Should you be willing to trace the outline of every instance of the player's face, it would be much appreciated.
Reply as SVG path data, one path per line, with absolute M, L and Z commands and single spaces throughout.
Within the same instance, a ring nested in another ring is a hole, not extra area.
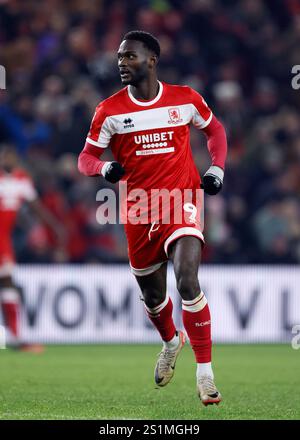
M 10 147 L 4 147 L 0 149 L 0 167 L 5 170 L 5 171 L 10 172 L 16 167 L 17 163 L 17 155 L 14 150 L 9 148 Z
M 143 80 L 149 76 L 150 69 L 153 64 L 153 59 L 155 58 L 140 41 L 124 40 L 121 44 L 118 51 L 118 65 L 120 73 L 122 84 L 126 85 L 130 84 L 136 86 Z

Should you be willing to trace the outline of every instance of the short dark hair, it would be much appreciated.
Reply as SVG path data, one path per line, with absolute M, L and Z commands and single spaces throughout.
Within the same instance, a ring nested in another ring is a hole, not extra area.
M 133 40 L 142 42 L 148 49 L 154 52 L 157 57 L 161 56 L 160 55 L 160 45 L 157 39 L 151 34 L 147 32 L 138 30 L 127 32 L 123 38 L 123 42 L 125 40 Z

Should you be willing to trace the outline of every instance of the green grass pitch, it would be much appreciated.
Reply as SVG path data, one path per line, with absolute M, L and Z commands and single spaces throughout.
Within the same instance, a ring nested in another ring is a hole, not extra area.
M 45 353 L 38 355 L 27 353 L 19 353 L 9 349 L 0 350 L 0 419 L 143 419 L 193 419 L 197 420 L 212 419 L 300 419 L 300 350 L 293 350 L 290 345 L 216 345 L 213 350 L 215 378 L 224 400 L 219 406 L 203 406 L 196 395 L 195 388 L 195 367 L 193 354 L 190 346 L 186 345 L 177 362 L 175 375 L 169 385 L 159 389 L 154 386 L 153 373 L 156 356 L 160 350 L 160 345 L 85 345 L 83 346 L 47 346 Z

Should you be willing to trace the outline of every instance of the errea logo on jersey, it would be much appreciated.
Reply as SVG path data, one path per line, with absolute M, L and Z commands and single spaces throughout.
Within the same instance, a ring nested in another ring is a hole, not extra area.
M 170 119 L 168 121 L 169 124 L 175 124 L 183 122 L 180 116 L 180 112 L 179 108 L 170 108 L 168 111 Z
M 125 129 L 128 128 L 133 128 L 134 126 L 133 122 L 132 124 L 133 120 L 130 118 L 125 118 L 123 122 L 124 123 L 124 127 Z

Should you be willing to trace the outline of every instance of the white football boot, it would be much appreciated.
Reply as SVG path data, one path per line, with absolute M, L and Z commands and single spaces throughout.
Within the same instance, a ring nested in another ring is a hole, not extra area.
M 179 341 L 178 347 L 174 350 L 171 350 L 164 347 L 160 353 L 158 359 L 155 369 L 154 373 L 155 381 L 156 385 L 162 387 L 168 384 L 172 378 L 174 374 L 175 366 L 177 358 L 183 347 L 185 343 L 186 339 L 185 335 L 182 331 L 178 331 Z
M 217 389 L 214 383 L 214 381 L 212 377 L 208 375 L 199 376 L 201 377 L 197 379 L 197 392 L 200 399 L 205 406 L 215 404 L 219 405 L 218 404 L 222 401 L 222 397 L 220 393 Z

